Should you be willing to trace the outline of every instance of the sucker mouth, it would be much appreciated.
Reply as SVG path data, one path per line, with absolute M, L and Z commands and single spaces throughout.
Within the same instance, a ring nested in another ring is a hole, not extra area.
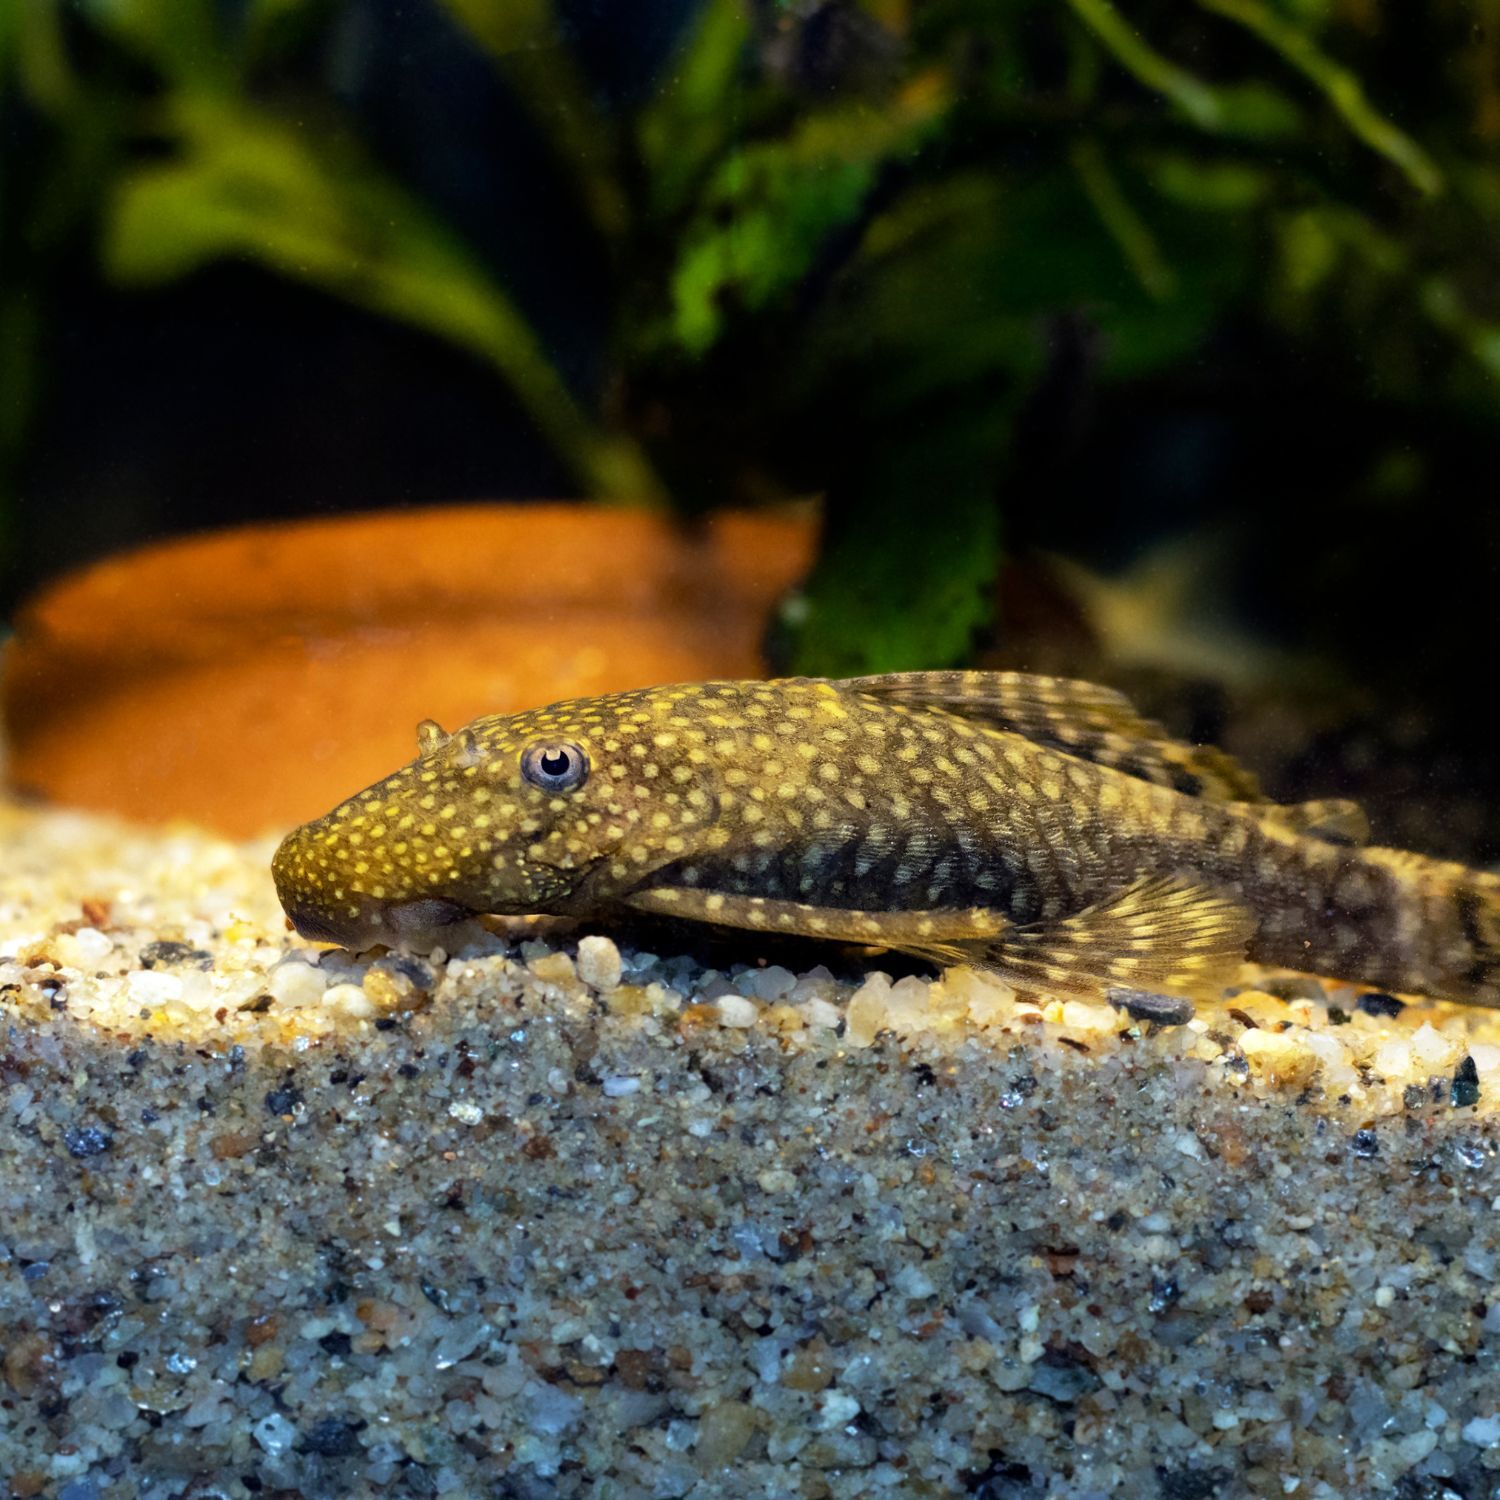
M 356 916 L 345 917 L 283 898 L 283 907 L 297 933 L 307 940 L 334 943 L 356 954 L 378 945 L 397 946 L 432 934 L 436 930 L 474 915 L 470 908 L 443 899 L 425 898 L 370 907 Z

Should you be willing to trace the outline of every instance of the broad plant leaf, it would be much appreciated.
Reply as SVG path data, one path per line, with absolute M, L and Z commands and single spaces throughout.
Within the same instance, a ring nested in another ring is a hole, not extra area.
M 991 612 L 1000 552 L 998 490 L 1000 461 L 1008 413 L 999 408 L 937 413 L 924 422 L 922 441 L 875 446 L 825 496 L 825 536 L 819 559 L 803 590 L 787 602 L 776 625 L 777 654 L 791 672 L 833 677 L 956 664 L 966 659 Z
M 703 354 L 725 330 L 728 305 L 749 314 L 767 307 L 805 276 L 832 236 L 856 221 L 885 165 L 910 158 L 937 129 L 949 102 L 947 90 L 934 78 L 915 83 L 885 109 L 868 104 L 839 105 L 804 117 L 785 137 L 735 148 L 717 170 L 681 240 L 671 284 L 670 335 L 689 357 Z
M 653 213 L 663 217 L 677 213 L 706 170 L 721 156 L 727 142 L 743 129 L 746 100 L 740 77 L 750 33 L 748 8 L 738 0 L 706 0 L 684 41 L 659 78 L 654 93 L 637 115 L 634 134 L 644 173 L 646 193 Z
M 580 410 L 517 307 L 471 252 L 415 199 L 387 179 L 354 149 L 247 107 L 216 99 L 178 97 L 173 119 L 182 154 L 166 164 L 139 167 L 122 180 L 110 208 L 105 235 L 105 267 L 122 283 L 157 285 L 224 256 L 252 261 L 443 337 L 486 358 L 506 377 L 539 427 L 597 494 L 639 500 L 655 498 L 655 481 L 628 441 L 601 432 Z

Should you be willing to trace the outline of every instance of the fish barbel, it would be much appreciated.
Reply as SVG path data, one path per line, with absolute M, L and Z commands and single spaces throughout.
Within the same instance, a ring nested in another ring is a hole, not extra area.
M 843 680 L 726 681 L 654 687 L 480 719 L 451 736 L 425 722 L 416 760 L 286 837 L 272 867 L 282 906 L 301 935 L 358 949 L 395 941 L 477 912 L 598 917 L 631 912 L 899 950 L 937 962 L 988 965 L 1020 984 L 1086 994 L 1109 984 L 1193 997 L 1230 982 L 1244 959 L 1472 1003 L 1500 1005 L 1500 877 L 1407 852 L 1364 845 L 1366 822 L 1353 802 L 1280 805 L 1263 800 L 1253 777 L 1220 751 L 1174 740 L 1111 689 L 1019 673 L 931 672 Z

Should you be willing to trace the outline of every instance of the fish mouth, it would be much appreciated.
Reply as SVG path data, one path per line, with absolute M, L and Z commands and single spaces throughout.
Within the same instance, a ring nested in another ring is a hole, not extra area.
M 434 936 L 438 930 L 474 915 L 473 909 L 454 902 L 435 898 L 418 898 L 403 902 L 374 904 L 355 915 L 334 914 L 322 908 L 283 898 L 283 907 L 296 932 L 305 939 L 336 944 L 352 952 L 361 952 L 378 945 L 395 946 L 417 943 Z

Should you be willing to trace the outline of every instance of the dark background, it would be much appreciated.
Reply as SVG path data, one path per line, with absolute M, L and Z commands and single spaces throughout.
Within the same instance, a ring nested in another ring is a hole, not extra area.
M 0 579 L 5 613 L 44 580 L 110 549 L 222 523 L 474 498 L 576 496 L 677 511 L 818 500 L 827 521 L 819 565 L 767 638 L 773 668 L 837 673 L 972 661 L 1092 673 L 1126 683 L 1180 729 L 1230 740 L 1286 795 L 1354 788 L 1372 800 L 1381 832 L 1475 859 L 1500 858 L 1490 721 L 1500 532 L 1500 5 L 1232 0 L 996 6 L 988 0 L 607 3 L 603 0 L 191 0 L 35 1 L 0 11 Z

